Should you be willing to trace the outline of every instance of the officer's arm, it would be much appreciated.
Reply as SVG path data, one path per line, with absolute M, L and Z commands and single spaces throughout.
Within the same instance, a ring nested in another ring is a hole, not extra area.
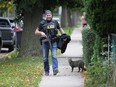
M 38 28 L 35 30 L 35 35 L 41 35 L 41 33 Z
M 63 29 L 61 27 L 59 30 L 61 34 L 64 34 L 65 33 Z
M 43 37 L 45 37 L 46 36 L 44 32 L 38 30 L 40 29 L 38 27 L 35 31 L 35 35 L 38 35 L 39 37 L 39 35 Z

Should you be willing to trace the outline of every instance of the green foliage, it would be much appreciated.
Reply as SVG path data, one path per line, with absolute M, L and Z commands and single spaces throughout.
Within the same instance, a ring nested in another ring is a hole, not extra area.
M 86 29 L 85 27 L 82 31 L 82 35 L 83 41 L 82 40 L 83 44 L 83 55 L 86 66 L 88 66 L 91 61 L 91 60 L 93 53 L 93 49 L 95 38 L 95 34 L 92 29 L 91 30 L 88 26 Z
M 73 27 L 67 27 L 63 28 L 63 29 L 66 34 L 71 35 L 74 29 Z M 60 31 L 58 31 L 58 35 L 61 35 Z
M 83 4 L 82 0 L 59 0 L 60 5 L 63 6 L 67 6 L 65 7 L 73 9 L 76 8 L 83 8 Z
M 64 6 L 70 8 L 78 8 L 83 7 L 83 5 L 82 0 L 29 0 L 31 1 L 25 0 L 14 0 L 14 3 L 16 7 L 17 15 L 20 16 L 18 17 L 23 16 L 24 12 L 32 12 L 33 9 L 38 9 L 36 8 L 41 7 L 41 11 L 42 9 L 43 11 L 47 9 L 53 10 L 57 7 L 60 6 Z
M 40 57 L 32 57 L 28 58 L 15 58 L 3 61 L 0 61 L 0 87 L 38 87 L 38 82 L 42 81 L 41 80 L 41 76 L 43 75 L 43 69 L 42 58 Z
M 23 11 L 31 11 L 32 10 L 34 6 L 40 7 L 41 6 L 42 8 L 41 0 L 37 1 L 38 0 L 29 0 L 31 1 L 25 0 L 14 0 L 14 4 L 16 5 L 16 10 L 20 12 L 20 10 Z
M 112 63 L 108 63 L 106 60 L 104 63 L 101 61 L 96 61 L 98 62 L 94 61 L 92 62 L 91 63 L 87 70 L 88 74 L 85 80 L 85 87 L 114 87 L 114 84 L 112 78 L 113 80 L 113 75 L 112 77 L 113 73 L 113 67 L 112 69 L 113 65 Z
M 116 26 L 115 22 L 116 18 L 116 9 L 115 11 L 116 7 L 116 0 L 83 0 L 87 14 L 88 21 L 92 29 L 94 29 L 101 37 L 105 37 L 110 33 L 116 33 L 116 29 L 115 31 Z
M 91 60 L 94 61 L 102 60 L 100 58 L 102 57 L 101 52 L 102 54 L 103 44 L 101 38 L 96 34 L 95 44 L 93 48 L 94 50 L 93 56 Z
M 47 0 L 29 0 L 31 1 L 25 0 L 14 0 L 14 3 L 16 7 L 17 16 L 20 16 L 18 17 L 23 16 L 24 12 L 32 12 L 32 10 L 39 8 L 37 7 L 41 8 L 41 9 L 44 13 L 44 10 L 49 9 L 49 10 L 53 10 L 55 7 L 59 5 L 58 2 L 58 0 L 49 0 L 51 1 Z
M 69 27 L 65 28 L 64 29 L 64 30 L 66 34 L 71 35 L 73 31 L 73 28 Z
M 107 45 L 108 41 L 107 36 L 106 38 L 102 38 L 98 35 L 96 34 L 95 44 L 93 50 L 94 48 L 94 52 L 91 60 L 93 61 L 97 61 L 102 60 L 103 61 L 104 59 L 104 61 L 108 59 L 108 43 Z
M 12 0 L 0 0 L 0 10 L 3 11 L 12 10 L 14 6 L 12 2 L 10 1 Z
M 112 64 L 106 63 L 104 66 L 104 62 L 103 62 L 106 56 L 104 56 L 102 55 L 107 53 L 107 38 L 108 34 L 112 33 L 116 33 L 116 29 L 115 31 L 116 25 L 115 26 L 116 15 L 115 17 L 116 13 L 116 0 L 83 0 L 84 6 L 85 6 L 85 10 L 87 14 L 87 20 L 91 28 L 92 29 L 94 30 L 96 35 L 95 40 L 94 50 L 93 55 L 91 61 L 92 59 L 92 62 L 90 66 L 89 68 L 88 66 L 88 75 L 85 87 L 92 87 L 90 86 L 95 87 L 114 87 L 112 80 L 112 76 L 110 76 L 114 73 L 112 73 L 114 68 L 113 68 Z
M 59 7 L 59 0 L 43 0 L 43 8 L 44 10 L 48 9 L 52 10 L 56 8 L 58 5 Z

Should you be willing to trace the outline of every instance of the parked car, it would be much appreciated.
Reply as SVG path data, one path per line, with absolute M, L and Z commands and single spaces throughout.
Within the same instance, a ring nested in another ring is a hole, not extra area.
M 2 36 L 1 35 L 2 35 L 0 30 L 0 52 L 1 52 L 2 44 Z
M 14 36 L 15 38 L 14 30 L 11 24 L 9 19 L 4 17 L 0 17 L 0 34 L 1 42 L 0 46 L 1 44 L 0 49 L 1 51 L 1 48 L 9 48 L 9 52 L 14 50 Z
M 14 37 L 15 41 L 14 44 L 15 42 L 15 47 L 19 49 L 21 48 L 21 40 L 23 28 L 23 21 L 22 20 L 17 22 L 16 22 L 14 18 L 9 18 L 10 22 L 11 25 L 14 30 L 14 35 L 15 39 Z
M 14 18 L 9 18 L 10 23 L 12 27 L 12 28 L 16 29 L 16 31 L 22 30 L 23 24 L 22 20 L 21 22 L 16 22 L 15 23 Z

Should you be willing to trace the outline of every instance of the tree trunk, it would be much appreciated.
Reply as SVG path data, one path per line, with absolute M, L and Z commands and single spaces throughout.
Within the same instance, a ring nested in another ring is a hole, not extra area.
M 76 26 L 77 24 L 78 19 L 77 21 L 77 16 L 78 16 L 76 11 L 73 11 L 72 14 L 72 18 L 73 26 Z
M 72 18 L 72 13 L 70 9 L 67 10 L 68 20 L 68 27 L 73 27 Z
M 61 26 L 63 27 L 67 27 L 68 25 L 68 17 L 67 12 L 67 8 L 62 8 L 62 12 L 61 19 Z
M 79 21 L 80 21 L 80 16 L 81 16 L 79 11 L 73 11 L 72 14 L 72 25 L 75 26 L 76 26 Z
M 34 34 L 36 27 L 37 29 L 38 24 L 41 20 L 42 18 L 42 14 L 43 10 L 42 7 L 40 8 L 41 7 L 37 8 L 36 7 L 31 11 L 33 12 L 25 12 L 24 15 L 24 29 L 22 33 L 21 50 L 20 48 L 19 56 L 23 57 L 32 56 L 37 56 L 41 55 L 42 51 L 41 50 L 41 46 L 39 41 L 39 37 L 35 36 L 35 34 Z
M 79 11 L 76 12 L 77 16 L 77 22 L 81 22 L 81 12 Z
M 75 26 L 76 24 L 76 14 L 74 13 L 77 13 L 73 11 L 71 12 L 72 16 L 72 26 Z

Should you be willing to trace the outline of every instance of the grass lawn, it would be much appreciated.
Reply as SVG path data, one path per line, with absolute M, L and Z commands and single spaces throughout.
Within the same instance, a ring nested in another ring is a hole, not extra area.
M 43 74 L 43 64 L 42 57 L 38 57 L 22 58 L 14 58 L 18 55 L 14 52 L 13 52 L 9 55 L 7 55 L 8 58 L 4 60 L 5 59 L 1 59 L 0 62 L 0 87 L 38 87 L 38 84 L 41 80 L 41 78 Z M 67 27 L 69 28 L 64 28 L 65 33 L 69 35 L 72 33 L 73 29 L 74 28 L 71 28 Z M 51 59 L 50 61 L 51 64 Z M 48 58 L 50 59 L 52 58 Z
M 71 27 L 67 27 L 65 28 L 64 29 L 65 33 L 69 35 L 71 35 L 73 30 L 74 30 L 73 26 L 71 29 Z
M 65 27 L 67 28 L 63 28 L 64 32 L 69 35 L 71 35 L 73 30 L 75 29 L 72 27 L 73 28 L 69 27 Z M 61 35 L 59 31 L 58 30 L 58 35 Z
M 31 58 L 15 58 L 9 59 L 2 61 L 0 59 L 0 87 L 38 87 L 38 82 L 40 82 L 41 78 L 41 77 L 43 74 L 43 68 L 42 57 L 35 57 Z

